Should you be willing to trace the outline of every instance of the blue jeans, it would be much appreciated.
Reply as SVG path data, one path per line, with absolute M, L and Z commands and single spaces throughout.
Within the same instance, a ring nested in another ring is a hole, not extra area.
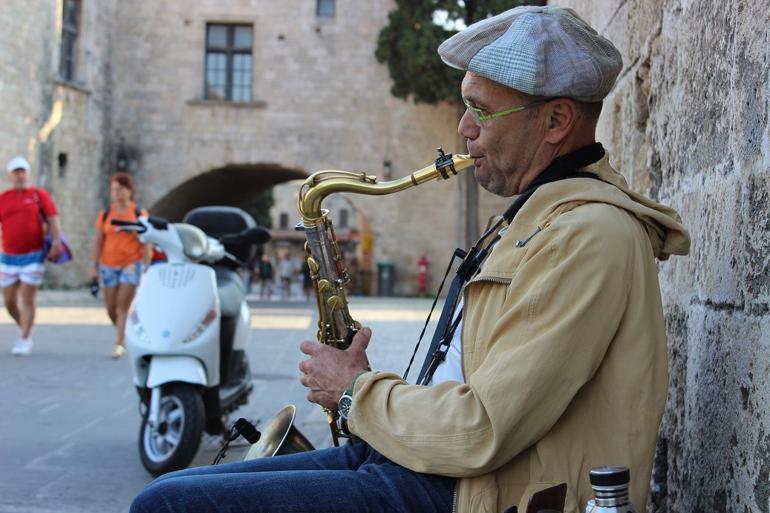
M 448 513 L 452 511 L 456 479 L 448 477 L 418 473 L 395 464 L 361 441 L 339 447 L 222 465 L 192 468 L 164 475 L 149 484 L 132 502 L 130 513 L 379 513 Z

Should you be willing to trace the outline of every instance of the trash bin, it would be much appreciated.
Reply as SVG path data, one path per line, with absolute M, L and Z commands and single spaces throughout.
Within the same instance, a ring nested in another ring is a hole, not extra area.
M 377 263 L 378 271 L 378 296 L 394 296 L 395 274 L 395 264 L 392 262 L 386 261 Z

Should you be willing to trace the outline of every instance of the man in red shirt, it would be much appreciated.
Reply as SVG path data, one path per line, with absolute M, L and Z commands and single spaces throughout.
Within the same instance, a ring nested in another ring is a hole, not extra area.
M 9 161 L 6 170 L 12 187 L 0 194 L 0 224 L 2 228 L 2 253 L 0 253 L 0 285 L 7 310 L 20 328 L 20 336 L 12 350 L 13 355 L 25 355 L 30 352 L 33 344 L 30 336 L 35 314 L 35 299 L 37 288 L 42 282 L 45 258 L 56 259 L 61 252 L 60 225 L 56 207 L 48 192 L 43 189 L 29 186 L 30 164 L 22 157 L 17 157 Z M 49 253 L 44 255 L 44 223 L 48 225 L 52 239 Z

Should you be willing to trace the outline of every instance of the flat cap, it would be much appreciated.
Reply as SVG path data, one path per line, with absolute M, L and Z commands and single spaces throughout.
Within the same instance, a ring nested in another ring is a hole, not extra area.
M 443 42 L 437 50 L 444 62 L 452 67 L 469 71 L 524 93 L 537 96 L 556 97 L 563 96 L 586 102 L 598 102 L 604 99 L 611 90 L 622 67 L 622 56 L 611 42 L 597 33 L 571 9 L 554 6 L 521 6 L 475 23 Z

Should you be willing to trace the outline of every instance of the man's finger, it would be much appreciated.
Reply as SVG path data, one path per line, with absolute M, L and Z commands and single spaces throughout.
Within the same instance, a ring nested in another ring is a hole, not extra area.
M 307 340 L 300 343 L 300 351 L 305 354 L 312 355 L 316 353 L 321 344 L 317 342 L 307 341 Z
M 371 329 L 367 327 L 363 327 L 353 338 L 351 343 L 351 347 L 356 347 L 363 351 L 367 350 L 372 334 Z

